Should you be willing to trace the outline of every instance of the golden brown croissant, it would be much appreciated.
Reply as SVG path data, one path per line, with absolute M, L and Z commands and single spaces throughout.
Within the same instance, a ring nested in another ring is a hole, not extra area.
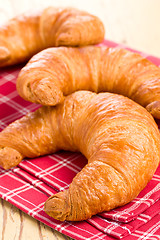
M 5 66 L 12 65 L 18 63 L 23 62 L 27 60 L 36 53 L 45 48 L 52 46 L 81 46 L 91 44 L 95 44 L 101 42 L 104 38 L 104 27 L 102 23 L 99 18 L 86 12 L 71 8 L 58 8 L 50 7 L 43 10 L 33 14 L 26 14 L 18 16 L 12 19 L 5 25 L 0 27 L 0 67 Z
M 87 46 L 89 47 L 77 48 L 68 48 L 64 47 L 56 48 L 50 48 L 43 51 L 34 56 L 29 62 L 21 71 L 17 80 L 17 89 L 19 93 L 23 98 L 32 102 L 36 102 L 45 105 L 54 105 L 62 101 L 64 95 L 67 95 L 77 90 L 89 90 L 97 92 L 105 92 L 103 91 L 118 93 L 128 97 L 145 107 L 155 118 L 160 118 L 160 68 L 138 54 L 123 49 L 93 46 Z
M 88 159 L 88 163 L 75 177 L 69 187 L 69 189 L 54 195 L 45 202 L 45 209 L 46 213 L 54 218 L 61 220 L 69 220 L 74 221 L 88 219 L 93 215 L 100 212 L 109 210 L 127 203 L 134 199 L 146 185 L 153 175 L 160 161 L 160 136 L 159 131 L 155 122 L 151 115 L 143 107 L 131 100 L 123 96 L 110 93 L 100 93 L 98 94 L 86 91 L 78 91 L 66 97 L 63 103 L 54 107 L 44 106 L 15 122 L 10 125 L 0 133 L 0 143 L 1 147 L 0 154 L 0 164 L 5 168 L 9 168 L 18 164 L 22 158 L 27 157 L 32 158 L 40 155 L 52 153 L 60 149 L 72 151 L 80 151 Z

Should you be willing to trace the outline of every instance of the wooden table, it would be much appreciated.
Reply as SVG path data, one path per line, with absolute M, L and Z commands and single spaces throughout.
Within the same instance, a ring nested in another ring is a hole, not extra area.
M 160 57 L 160 31 L 159 27 L 160 17 L 159 11 L 160 7 L 160 0 L 94 0 L 90 1 L 82 0 L 81 1 L 77 0 L 44 0 L 0 0 L 0 24 L 4 23 L 8 19 L 18 14 L 27 10 L 43 7 L 50 5 L 59 6 L 71 6 L 86 10 L 100 17 L 104 23 L 106 30 L 106 38 L 142 51 Z M 56 240 L 72 239 L 65 236 L 50 228 L 24 213 L 9 203 L 1 199 L 0 200 L 0 240 L 7 240 L 45 240 L 49 239 Z

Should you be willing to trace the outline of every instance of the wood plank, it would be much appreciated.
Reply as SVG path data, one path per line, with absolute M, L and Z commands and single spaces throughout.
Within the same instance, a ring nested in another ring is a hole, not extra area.
M 20 210 L 19 209 L 8 202 L 4 200 L 0 199 L 0 239 L 3 240 L 8 240 L 12 239 L 17 240 L 29 240 L 27 239 L 34 240 L 46 240 L 50 239 L 55 240 L 70 240 L 72 239 L 64 235 L 49 227 L 33 218 Z

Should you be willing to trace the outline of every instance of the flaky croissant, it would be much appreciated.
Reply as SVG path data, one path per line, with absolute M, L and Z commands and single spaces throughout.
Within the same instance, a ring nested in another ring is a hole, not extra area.
M 130 98 L 145 107 L 155 118 L 160 118 L 160 68 L 138 54 L 124 49 L 93 46 L 86 46 L 88 47 L 76 48 L 68 48 L 64 47 L 56 48 L 50 48 L 43 51 L 34 56 L 29 62 L 21 71 L 17 80 L 17 89 L 19 93 L 23 98 L 32 102 L 36 102 L 45 105 L 54 105 L 63 101 L 63 96 L 67 95 L 77 90 L 89 90 L 97 92 L 102 92 L 106 91 L 121 94 Z
M 160 161 L 160 136 L 158 128 L 152 116 L 143 107 L 126 97 L 120 95 L 109 93 L 100 93 L 98 94 L 87 91 L 78 91 L 66 97 L 63 103 L 54 107 L 44 106 L 11 124 L 0 133 L 0 165 L 7 169 L 16 165 L 25 157 L 33 158 L 45 154 L 53 153 L 60 149 L 72 151 L 80 151 L 88 159 L 88 163 L 75 177 L 67 190 L 58 193 L 49 198 L 45 204 L 45 209 L 46 213 L 54 218 L 62 221 L 67 220 L 74 221 L 88 219 L 93 215 L 103 211 L 107 211 L 116 207 L 126 204 L 136 197 L 139 193 L 146 185 L 153 175 Z
M 104 38 L 104 28 L 103 24 L 99 18 L 86 12 L 82 11 L 72 8 L 58 8 L 50 7 L 41 11 L 31 14 L 24 14 L 16 17 L 12 19 L 5 25 L 0 27 L 0 67 L 2 67 L 19 63 L 26 61 L 32 56 L 39 51 L 48 47 L 60 46 L 81 46 L 91 44 L 95 44 L 101 42 Z

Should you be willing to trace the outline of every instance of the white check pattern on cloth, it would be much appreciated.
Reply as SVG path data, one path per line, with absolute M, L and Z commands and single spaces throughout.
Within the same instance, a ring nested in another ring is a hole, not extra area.
M 0 196 L 13 204 L 33 217 L 53 228 L 75 239 L 104 239 L 108 240 L 117 238 L 126 240 L 147 239 L 153 240 L 160 239 L 160 229 L 159 225 L 160 217 L 160 167 L 157 171 L 151 181 L 135 200 L 123 207 L 112 210 L 112 211 L 94 216 L 86 221 L 73 223 L 69 222 L 60 222 L 51 218 L 44 212 L 43 207 L 44 203 L 49 196 L 63 190 L 67 189 L 72 179 L 82 168 L 87 162 L 84 156 L 78 153 L 60 152 L 55 154 L 41 157 L 30 161 L 26 160 L 22 161 L 19 166 L 7 171 L 0 169 Z M 33 111 L 40 106 L 29 102 L 27 102 L 18 96 L 15 85 L 17 76 L 22 65 L 6 69 L 0 70 L 0 128 L 1 130 L 10 123 L 21 117 L 31 111 Z M 158 65 L 160 64 L 160 59 L 141 53 L 144 56 Z M 125 47 L 109 41 L 105 41 L 104 44 L 113 47 Z

